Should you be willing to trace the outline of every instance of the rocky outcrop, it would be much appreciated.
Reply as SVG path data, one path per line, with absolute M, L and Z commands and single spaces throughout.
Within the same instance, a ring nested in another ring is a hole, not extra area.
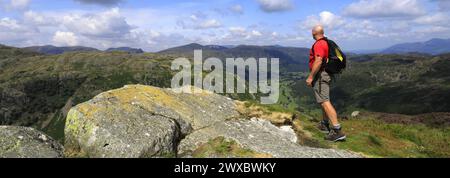
M 21 127 L 11 126 L 0 126 L 0 158 L 59 158 L 63 157 L 63 146 L 48 136 L 32 128 Z
M 217 123 L 239 116 L 238 112 L 234 110 L 234 104 L 231 100 L 221 96 L 208 93 L 192 94 L 178 94 L 170 90 L 141 85 L 125 86 L 124 88 L 103 93 L 88 102 L 78 105 L 70 110 L 67 117 L 65 132 L 66 155 L 71 156 L 108 157 L 152 157 L 171 156 L 177 153 L 178 142 L 186 135 L 193 131 L 208 127 Z
M 251 119 L 246 118 L 237 111 L 236 102 L 226 97 L 204 91 L 193 94 L 179 94 L 169 89 L 163 89 L 149 86 L 137 85 L 130 85 L 123 88 L 103 93 L 88 102 L 78 105 L 69 111 L 66 122 L 65 139 L 66 156 L 75 157 L 169 157 L 181 156 L 189 157 L 190 153 L 202 144 L 214 138 L 223 137 L 233 140 L 245 148 L 264 154 L 268 154 L 274 157 L 357 157 L 358 155 L 345 151 L 304 147 L 296 143 L 296 133 L 289 127 L 277 127 L 265 120 L 255 118 Z
M 194 132 L 181 141 L 179 148 L 179 155 L 189 155 L 189 152 L 196 149 L 200 144 L 208 141 L 209 139 L 221 136 L 234 140 L 244 147 L 255 151 L 259 153 L 265 153 L 277 158 L 329 158 L 352 157 L 356 157 L 357 155 L 346 151 L 338 150 L 313 148 L 309 147 L 301 146 L 297 143 L 297 138 L 295 133 L 291 128 L 286 126 L 279 128 L 271 124 L 269 121 L 255 118 L 250 119 L 252 120 L 244 120 L 230 121 L 219 123 L 207 128 Z

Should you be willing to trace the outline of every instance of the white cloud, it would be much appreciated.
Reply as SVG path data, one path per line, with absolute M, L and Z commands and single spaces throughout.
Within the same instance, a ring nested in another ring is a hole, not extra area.
M 190 16 L 190 20 L 191 19 L 195 21 L 199 19 L 196 15 L 195 16 L 194 14 Z
M 95 14 L 83 14 L 85 15 L 75 14 L 67 15 L 63 17 L 63 24 L 66 28 L 75 33 L 78 33 L 82 35 L 94 37 L 99 38 L 108 38 L 115 39 L 120 38 L 128 34 L 133 28 L 120 13 L 119 8 L 112 8 L 111 10 Z
M 0 41 L 5 41 L 1 43 L 9 44 L 17 46 L 54 44 L 60 46 L 81 44 L 92 47 L 101 48 L 107 48 L 107 45 L 124 44 L 134 44 L 130 38 L 130 33 L 135 27 L 130 25 L 125 18 L 120 12 L 118 8 L 113 8 L 107 11 L 91 13 L 79 10 L 69 11 L 45 11 L 41 12 L 29 11 L 24 12 L 21 18 L 18 20 L 6 18 L 1 21 L 0 32 Z
M 359 38 L 363 38 L 378 37 L 376 38 L 384 37 L 388 35 L 387 30 L 383 32 L 384 28 L 382 28 L 376 24 L 369 20 L 364 20 L 360 21 L 358 20 L 354 20 L 356 21 L 351 21 L 351 22 L 342 27 L 342 31 L 338 32 L 337 35 L 341 38 L 345 38 L 349 39 L 353 38 L 357 39 Z M 350 36 L 349 32 L 352 32 Z
M 450 17 L 448 14 L 444 13 L 435 13 L 437 14 L 428 15 L 419 17 L 413 21 L 419 24 L 426 25 L 448 25 L 449 20 L 450 22 Z
M 380 20 L 353 18 L 347 18 L 339 16 L 327 11 L 323 11 L 318 15 L 313 15 L 309 16 L 303 21 L 301 21 L 299 29 L 302 31 L 302 35 L 306 38 L 309 39 L 311 35 L 310 29 L 315 25 L 319 24 L 324 26 L 326 35 L 333 39 L 338 40 L 357 41 L 361 39 L 369 39 L 374 38 L 378 39 L 385 38 L 387 39 L 395 37 L 405 36 L 411 34 L 411 25 L 408 21 L 396 19 L 384 20 Z
M 304 22 L 302 23 L 301 24 L 301 28 L 304 29 L 311 29 L 313 26 L 318 25 L 322 25 L 326 28 L 328 28 L 332 29 L 337 28 L 341 26 L 345 23 L 345 20 L 341 17 L 332 13 L 327 11 L 322 11 L 317 17 L 316 15 L 308 16 Z
M 291 0 L 257 0 L 257 3 L 258 1 L 260 7 L 263 11 L 271 13 L 272 12 L 278 12 L 285 11 L 289 10 L 293 8 L 293 4 Z
M 222 26 L 220 22 L 215 19 L 212 19 L 204 21 L 199 24 L 198 24 L 197 28 L 203 29 L 214 28 L 218 28 Z
M 23 10 L 28 8 L 31 1 L 32 0 L 0 0 L 0 7 L 9 11 L 14 10 Z
M 140 47 L 149 51 L 158 51 L 162 50 L 176 46 L 184 45 L 192 41 L 184 36 L 179 34 L 171 34 L 159 32 L 152 30 L 136 30 L 131 33 L 130 39 L 132 39 L 129 43 L 124 46 L 133 46 Z
M 15 9 L 24 9 L 28 7 L 30 3 L 30 0 L 11 0 L 10 3 L 10 8 Z
M 143 9 L 137 12 L 135 10 L 125 9 L 126 15 L 120 10 L 116 8 L 100 12 L 79 10 L 65 11 L 25 11 L 22 16 L 16 19 L 10 18 L 0 18 L 0 43 L 19 47 L 51 44 L 61 46 L 67 46 L 80 45 L 102 49 L 126 46 L 140 48 L 149 51 L 156 51 L 188 43 L 192 41 L 179 33 L 179 28 L 173 31 L 167 30 L 172 28 L 168 24 L 167 20 L 171 20 L 166 17 L 159 18 L 158 11 L 152 10 L 144 10 L 151 15 L 143 14 Z M 218 21 L 210 20 L 212 21 L 205 20 L 199 21 L 198 25 L 202 25 L 203 28 L 218 26 Z M 138 19 L 133 21 L 133 23 L 129 23 L 128 18 L 141 18 L 145 19 Z M 202 18 L 204 17 L 200 14 L 195 14 Z M 177 18 L 172 17 L 172 20 Z M 199 22 L 206 22 L 202 24 Z
M 229 30 L 233 35 L 236 35 L 245 36 L 247 31 L 246 28 L 242 27 L 230 27 Z
M 57 31 L 53 37 L 52 41 L 53 41 L 55 45 L 64 46 L 74 46 L 78 45 L 78 38 L 75 34 L 71 32 L 67 32 Z
M 236 45 L 264 45 L 262 46 L 279 44 L 282 45 L 294 45 L 292 44 L 298 45 L 298 43 L 304 43 L 306 38 L 293 34 L 281 34 L 277 32 L 254 26 L 251 25 L 247 27 L 237 26 L 230 27 L 225 31 L 223 31 L 210 36 L 210 38 L 202 38 L 198 41 L 203 44 L 216 44 L 221 45 L 225 44 Z
M 17 20 L 11 19 L 6 17 L 1 19 L 0 20 L 0 31 L 16 31 L 18 32 L 26 29 L 22 27 L 22 26 L 18 24 Z
M 191 15 L 187 18 L 179 19 L 176 24 L 184 29 L 203 29 L 201 30 L 207 29 L 211 29 L 218 28 L 222 27 L 222 26 L 221 22 L 216 19 L 210 18 L 212 19 L 208 19 L 208 17 L 206 14 L 199 12 L 196 13 Z
M 347 6 L 344 10 L 344 15 L 360 18 L 384 18 L 389 17 L 387 18 L 398 17 L 415 17 L 425 14 L 422 3 L 421 5 L 418 0 L 361 0 L 351 4 Z
M 449 27 L 435 26 L 431 26 L 433 27 L 425 28 L 420 28 L 416 30 L 414 30 L 415 33 L 419 35 L 437 34 L 442 33 L 448 33 L 450 30 L 450 28 Z
M 39 29 L 35 27 L 18 20 L 6 17 L 0 19 L 0 43 L 6 44 L 10 44 L 16 46 L 21 46 L 41 40 L 43 35 L 41 35 Z
M 228 39 L 233 39 L 237 40 L 242 39 L 252 39 L 260 37 L 264 36 L 263 35 L 263 33 L 261 31 L 254 29 L 253 30 L 242 27 L 231 27 L 228 29 L 230 33 L 227 36 Z
M 256 30 L 252 30 L 251 34 L 252 36 L 256 36 L 257 37 L 262 36 L 262 33 Z
M 45 26 L 56 25 L 57 23 L 56 19 L 53 17 L 38 13 L 30 10 L 31 11 L 26 11 L 23 15 L 24 22 L 29 25 L 40 26 Z
M 31 27 L 24 24 L 14 19 L 8 18 L 4 18 L 0 19 L 0 33 L 3 38 L 0 38 L 0 41 L 8 41 L 5 39 L 12 39 L 15 41 L 19 40 L 17 39 L 22 39 L 29 34 L 34 34 L 39 32 L 37 28 Z

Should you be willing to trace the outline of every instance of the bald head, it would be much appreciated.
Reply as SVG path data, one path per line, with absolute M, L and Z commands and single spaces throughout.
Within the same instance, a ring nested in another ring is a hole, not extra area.
M 317 40 L 318 39 L 320 39 L 324 37 L 324 27 L 321 25 L 317 25 L 313 27 L 312 32 L 313 38 Z
M 323 26 L 319 25 L 315 25 L 317 26 L 314 26 L 313 31 L 313 33 L 320 34 L 324 35 L 322 34 L 324 34 L 324 30 Z

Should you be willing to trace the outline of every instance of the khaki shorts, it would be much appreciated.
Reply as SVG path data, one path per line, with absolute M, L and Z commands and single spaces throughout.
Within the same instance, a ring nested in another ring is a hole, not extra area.
M 321 104 L 324 102 L 330 101 L 330 86 L 332 79 L 332 77 L 325 71 L 321 71 L 316 77 L 313 83 L 313 87 L 314 93 L 317 103 Z

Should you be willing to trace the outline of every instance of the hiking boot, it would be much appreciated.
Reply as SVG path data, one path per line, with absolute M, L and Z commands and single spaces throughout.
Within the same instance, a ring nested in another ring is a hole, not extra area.
M 317 128 L 322 132 L 325 133 L 329 133 L 331 129 L 330 128 L 330 124 L 323 121 L 322 121 L 318 124 Z
M 341 130 L 338 130 L 332 129 L 329 134 L 325 137 L 325 140 L 336 142 L 340 141 L 344 141 L 346 138 L 345 132 L 344 134 Z

